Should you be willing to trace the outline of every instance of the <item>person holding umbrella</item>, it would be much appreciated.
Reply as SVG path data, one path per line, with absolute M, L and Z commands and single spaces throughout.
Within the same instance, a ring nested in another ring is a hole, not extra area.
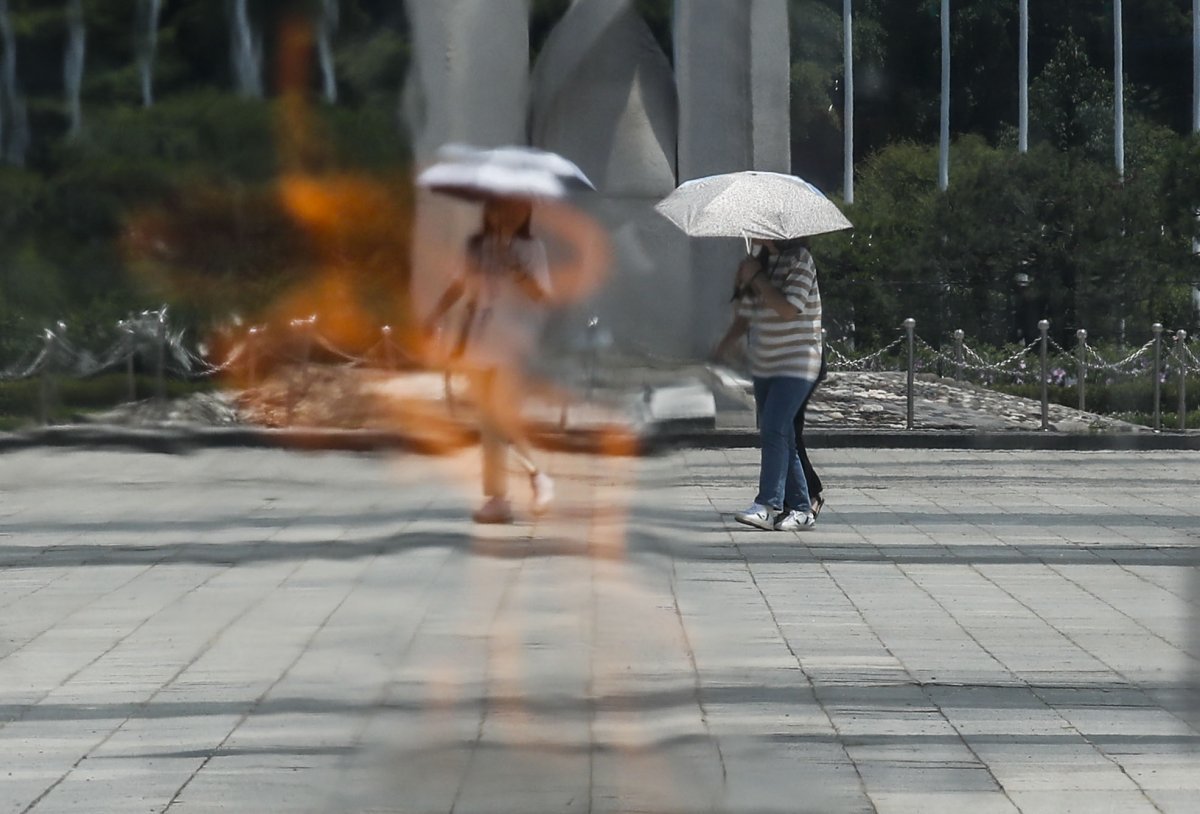
M 530 233 L 534 200 L 560 200 L 572 192 L 595 188 L 576 164 L 555 153 L 517 145 L 485 149 L 463 144 L 447 144 L 438 151 L 438 161 L 417 176 L 418 187 L 484 205 L 480 231 L 467 240 L 465 268 L 443 294 L 424 322 L 425 333 L 430 336 L 443 316 L 459 299 L 466 299 L 466 316 L 452 351 L 452 364 L 468 372 L 480 420 L 485 503 L 471 516 L 477 523 L 510 523 L 514 517 L 508 497 L 507 459 L 510 448 L 530 480 L 534 515 L 546 512 L 555 494 L 553 480 L 536 464 L 520 408 L 526 389 L 525 366 L 536 349 L 552 293 L 545 246 Z
M 795 424 L 820 375 L 822 357 L 821 304 L 814 261 L 801 240 L 783 241 L 760 239 L 752 241 L 761 248 L 758 256 L 749 256 L 737 267 L 735 295 L 736 305 L 735 318 L 713 355 L 724 356 L 742 335 L 749 334 L 748 348 L 760 429 L 761 458 L 758 494 L 749 508 L 733 516 L 738 522 L 764 529 L 805 530 L 815 525 L 806 477 L 798 452 Z
M 806 530 L 815 524 L 813 506 L 797 447 L 797 423 L 822 371 L 821 301 L 815 265 L 803 239 L 808 236 L 850 228 L 852 224 L 815 186 L 793 175 L 745 170 L 686 181 L 655 208 L 689 235 L 741 237 L 760 250 L 758 256 L 747 256 L 737 269 L 734 298 L 738 303 L 733 322 L 714 353 L 723 356 L 742 335 L 749 334 L 749 353 L 760 427 L 761 459 L 758 495 L 748 509 L 733 515 L 738 522 L 764 529 Z
M 532 204 L 519 198 L 494 198 L 485 203 L 480 231 L 468 240 L 465 267 L 461 276 L 451 283 L 425 321 L 425 334 L 432 334 L 447 311 L 461 299 L 466 298 L 466 316 L 452 354 L 455 362 L 468 372 L 479 412 L 485 502 L 472 516 L 477 523 L 510 523 L 514 518 L 508 495 L 507 459 L 510 448 L 530 479 L 534 514 L 544 513 L 553 498 L 553 480 L 537 467 L 518 407 L 525 389 L 522 377 L 524 363 L 535 349 L 544 320 L 545 303 L 551 292 L 545 248 L 530 233 Z

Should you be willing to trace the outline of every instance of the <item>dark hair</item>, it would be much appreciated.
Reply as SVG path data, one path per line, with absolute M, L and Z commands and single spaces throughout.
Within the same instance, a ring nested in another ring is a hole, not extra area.
M 800 237 L 791 239 L 775 241 L 781 253 L 792 251 L 801 248 L 807 250 L 811 249 L 811 243 L 809 237 Z
M 531 202 L 525 199 L 518 198 L 506 199 L 501 198 L 488 200 L 484 206 L 479 234 L 484 235 L 489 232 L 488 219 L 488 209 L 493 206 L 518 204 L 525 205 L 527 214 L 525 218 L 515 231 L 516 236 L 527 239 L 532 237 L 531 230 L 533 207 Z

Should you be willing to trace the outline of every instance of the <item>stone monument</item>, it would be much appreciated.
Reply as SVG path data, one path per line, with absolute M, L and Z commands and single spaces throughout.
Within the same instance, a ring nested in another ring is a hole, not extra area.
M 790 171 L 790 55 L 787 0 L 676 0 L 673 66 L 630 0 L 575 0 L 546 41 L 530 77 L 528 62 L 528 9 L 526 0 L 406 0 L 414 34 L 415 54 L 405 105 L 418 161 L 427 161 L 438 145 L 452 140 L 486 146 L 507 143 L 529 144 L 558 152 L 576 162 L 596 184 L 599 193 L 582 203 L 608 227 L 613 240 L 615 267 L 606 288 L 561 321 L 564 331 L 582 336 L 595 316 L 620 348 L 632 353 L 678 359 L 704 357 L 727 325 L 732 272 L 743 249 L 739 240 L 689 240 L 653 211 L 653 205 L 682 181 L 715 173 L 749 169 Z M 417 225 L 450 239 L 466 232 L 460 206 L 422 198 Z M 423 310 L 444 285 L 445 273 L 428 268 L 436 259 L 416 256 L 413 301 Z
M 611 333 L 623 349 L 636 354 L 653 350 L 686 353 L 686 338 L 690 331 L 688 309 L 661 309 L 660 302 L 672 292 L 687 291 L 690 283 L 686 264 L 675 261 L 686 254 L 686 239 L 654 212 L 652 206 L 676 187 L 677 103 L 671 62 L 629 0 L 576 0 L 549 37 L 534 68 L 531 82 L 530 143 L 569 156 L 591 177 L 600 194 L 582 202 L 609 230 L 613 240 L 614 266 L 607 284 L 590 302 L 580 304 L 559 323 L 568 344 L 579 343 L 578 328 L 597 318 L 602 331 Z

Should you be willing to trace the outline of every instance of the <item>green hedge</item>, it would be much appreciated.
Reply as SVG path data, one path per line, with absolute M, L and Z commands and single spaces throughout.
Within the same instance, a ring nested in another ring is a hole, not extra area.
M 1146 426 L 1153 426 L 1153 413 L 1131 412 L 1129 413 L 1116 413 L 1112 417 L 1123 421 Z M 1178 414 L 1174 412 L 1162 412 L 1160 418 L 1160 428 L 1170 430 L 1178 428 Z M 1193 410 L 1185 415 L 1185 428 L 1190 429 L 1200 429 L 1200 410 Z
M 1085 406 L 1088 411 L 1101 414 L 1126 413 L 1143 413 L 1153 415 L 1153 383 L 1147 375 L 1136 379 L 1126 379 L 1109 383 L 1087 382 L 1085 392 Z M 1078 389 L 1074 386 L 1049 385 L 1048 398 L 1050 402 L 1070 407 L 1078 407 Z M 1040 401 L 1041 395 L 1040 385 L 1034 384 L 994 384 L 991 389 Z M 1160 411 L 1175 410 L 1178 405 L 1178 380 L 1171 379 L 1161 386 Z M 1200 409 L 1200 377 L 1188 375 L 1185 395 L 1188 412 Z

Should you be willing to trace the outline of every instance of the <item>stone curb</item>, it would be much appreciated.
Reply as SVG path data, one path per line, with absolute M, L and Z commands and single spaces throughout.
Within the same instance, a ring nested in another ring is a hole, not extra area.
M 173 427 L 139 428 L 93 425 L 66 425 L 0 435 L 0 452 L 37 448 L 101 448 L 179 454 L 202 448 L 270 448 L 321 451 L 373 452 L 401 451 L 425 454 L 452 452 L 477 443 L 478 433 L 466 428 L 436 444 L 398 432 L 309 428 L 276 429 L 251 427 Z M 990 432 L 951 430 L 845 430 L 812 428 L 805 433 L 811 448 L 862 448 L 1099 451 L 1200 450 L 1200 433 L 1165 432 L 1161 433 L 1099 434 L 1018 431 Z M 646 433 L 632 434 L 626 429 L 566 430 L 544 427 L 533 432 L 536 446 L 556 451 L 632 456 L 659 454 L 682 448 L 749 448 L 758 446 L 758 432 L 747 429 L 714 430 L 697 428 L 685 422 L 675 425 L 669 423 L 652 426 Z
M 1100 451 L 1200 450 L 1200 433 L 1161 432 L 1115 433 L 1074 433 L 1023 431 L 919 430 L 845 430 L 812 428 L 805 431 L 806 444 L 811 448 L 872 448 L 927 449 Z M 758 434 L 751 430 L 710 430 L 702 432 L 673 432 L 652 439 L 656 445 L 671 447 L 731 448 L 758 447 Z

